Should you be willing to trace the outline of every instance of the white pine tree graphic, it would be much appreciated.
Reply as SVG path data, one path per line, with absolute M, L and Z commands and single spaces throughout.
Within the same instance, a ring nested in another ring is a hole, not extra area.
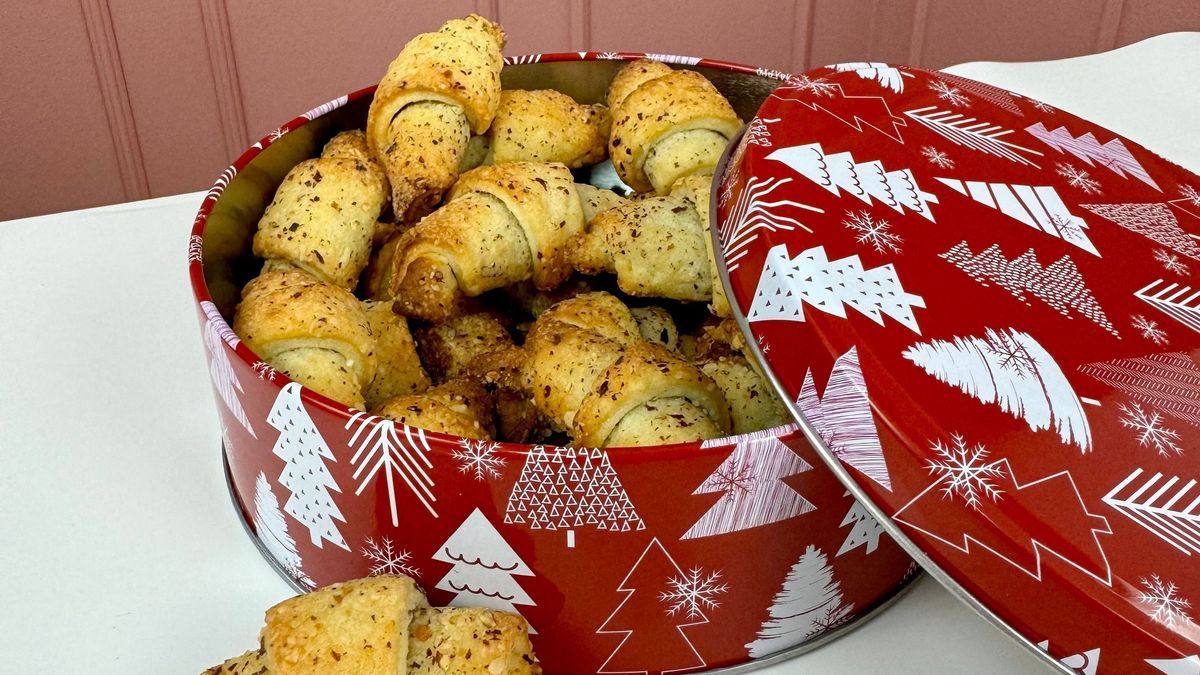
M 405 425 L 398 431 L 393 420 L 384 419 L 357 411 L 346 424 L 345 429 L 357 426 L 348 444 L 356 450 L 350 461 L 355 468 L 353 477 L 359 484 L 354 494 L 361 495 L 374 480 L 381 476 L 388 495 L 392 525 L 399 527 L 399 510 L 397 490 L 402 482 L 432 516 L 439 517 L 433 505 L 437 500 L 432 491 L 434 482 L 429 472 L 433 465 L 428 457 L 430 449 L 423 430 Z
M 786 199 L 770 199 L 771 194 L 778 188 L 791 182 L 792 178 L 774 179 L 763 179 L 751 177 L 737 198 L 727 217 L 720 224 L 720 234 L 729 271 L 736 270 L 742 257 L 748 252 L 748 247 L 763 232 L 789 231 L 799 228 L 811 234 L 812 230 L 799 221 L 779 212 L 780 208 L 786 207 L 824 214 L 822 209 Z
M 796 454 L 770 432 L 757 432 L 738 437 L 732 454 L 713 471 L 694 491 L 692 495 L 721 494 L 720 498 L 680 539 L 691 539 L 719 535 L 775 523 L 813 511 L 816 507 L 784 482 L 784 478 L 811 470 L 812 466 Z
M 286 521 L 265 473 L 260 472 L 256 478 L 254 525 L 259 540 L 275 561 L 297 582 L 311 589 L 316 585 L 302 569 L 302 560 L 296 548 L 295 542 L 288 532 Z
M 887 489 L 891 489 L 890 477 L 881 447 L 856 347 L 838 357 L 833 365 L 822 397 L 818 394 L 812 372 L 807 372 L 796 403 L 805 417 L 838 458 Z
M 325 460 L 337 461 L 332 452 L 301 403 L 301 385 L 290 381 L 280 392 L 267 419 L 268 423 L 280 432 L 271 452 L 284 461 L 285 467 L 279 478 L 279 484 L 292 492 L 283 509 L 308 528 L 312 543 L 320 549 L 326 540 L 349 551 L 349 547 L 339 530 L 335 521 L 347 522 L 329 491 L 342 492 L 325 464 Z
M 1076 138 L 1064 126 L 1049 131 L 1041 121 L 1026 128 L 1028 133 L 1059 152 L 1069 153 L 1090 166 L 1098 164 L 1107 168 L 1123 178 L 1128 174 L 1161 192 L 1159 187 L 1137 160 L 1131 154 L 1119 137 L 1102 144 L 1098 141 L 1092 132 L 1088 132 Z
M 1042 156 L 1041 152 L 1003 140 L 1014 131 L 952 110 L 942 110 L 933 105 L 921 108 L 903 112 L 903 114 L 957 145 L 1022 164 L 1037 168 L 1037 164 L 1027 158 L 1022 152 Z
M 1183 286 L 1177 283 L 1167 284 L 1163 279 L 1158 279 L 1148 285 L 1136 291 L 1134 295 L 1195 331 L 1200 332 L 1200 290 L 1195 290 L 1190 286 Z
M 1175 476 L 1168 477 L 1159 472 L 1143 479 L 1144 469 L 1137 468 L 1103 497 L 1103 501 L 1147 531 L 1186 555 L 1200 554 L 1200 513 L 1196 508 L 1200 503 L 1200 490 L 1195 489 L 1198 484 L 1196 480 L 1185 481 Z
M 818 142 L 805 145 L 786 147 L 773 152 L 766 158 L 783 163 L 798 173 L 835 195 L 845 192 L 869 205 L 878 202 L 902 214 L 906 209 L 914 212 L 931 222 L 935 221 L 928 204 L 938 203 L 937 195 L 921 191 L 910 169 L 887 170 L 879 160 L 859 162 L 848 152 L 827 154 Z
M 903 356 L 939 380 L 956 387 L 983 403 L 996 404 L 1004 411 L 1025 422 L 1034 430 L 1054 429 L 1064 443 L 1073 443 L 1086 453 L 1092 448 L 1091 431 L 1079 397 L 1051 355 L 1030 335 L 1011 328 L 998 330 L 988 329 L 983 337 L 968 336 L 954 337 L 953 341 L 938 340 L 914 344 L 904 351 Z
M 940 256 L 986 286 L 990 282 L 1007 291 L 1020 301 L 1031 305 L 1026 296 L 1031 295 L 1065 316 L 1082 315 L 1118 338 L 1120 334 L 1105 314 L 1071 259 L 1067 255 L 1045 267 L 1041 264 L 1032 248 L 1011 261 L 1004 257 L 998 244 L 994 244 L 978 254 L 973 254 L 966 242 L 962 241 Z
M 1120 203 L 1116 204 L 1081 204 L 1082 207 L 1131 231 L 1142 235 L 1180 254 L 1200 261 L 1200 247 L 1193 238 L 1181 228 L 1175 215 L 1167 205 L 1162 203 Z
M 756 658 L 767 656 L 801 643 L 824 632 L 849 618 L 854 606 L 844 602 L 840 585 L 833 577 L 833 572 L 824 553 L 810 544 L 796 564 L 791 568 L 769 610 L 770 617 L 761 627 L 757 639 L 746 645 L 750 656 Z
M 1080 371 L 1123 392 L 1129 396 L 1161 412 L 1200 428 L 1200 369 L 1188 354 L 1183 352 L 1173 352 L 1083 365 L 1079 367 Z
M 938 72 L 937 77 L 942 81 L 955 86 L 962 90 L 973 94 L 991 102 L 998 106 L 1016 114 L 1024 116 L 1022 112 L 1016 103 L 1011 92 L 1000 88 L 967 78 L 960 77 L 943 72 Z
M 1034 186 L 976 181 L 962 181 L 957 179 L 937 177 L 938 181 L 981 204 L 998 210 L 1005 215 L 1030 227 L 1061 239 L 1094 255 L 1101 255 L 1086 235 L 1087 224 L 1084 219 L 1071 213 L 1066 205 L 1052 186 Z
M 782 243 L 772 248 L 767 254 L 748 316 L 750 322 L 768 320 L 805 321 L 803 308 L 805 304 L 826 313 L 846 319 L 846 305 L 882 326 L 885 314 L 918 334 L 920 330 L 913 312 L 914 307 L 926 307 L 923 298 L 906 292 L 901 285 L 894 268 L 891 264 L 865 270 L 857 254 L 832 261 L 827 258 L 823 245 L 807 249 L 793 259 L 788 257 L 786 246 Z
M 1200 655 L 1191 655 L 1186 657 L 1174 659 L 1146 659 L 1145 662 L 1152 667 L 1168 675 L 1200 675 Z
M 251 436 L 257 436 L 240 401 L 239 392 L 245 391 L 234 373 L 232 364 L 224 348 L 224 342 L 235 348 L 241 342 L 224 320 L 214 303 L 201 300 L 200 305 L 206 318 L 203 333 L 204 342 L 210 354 L 209 373 L 218 395 L 232 414 Z
M 865 547 L 864 556 L 872 553 L 878 548 L 879 540 L 884 531 L 882 526 L 874 517 L 870 515 L 862 504 L 855 500 L 839 526 L 843 527 L 851 524 L 851 529 L 835 556 L 839 557 L 860 547 Z
M 854 71 L 860 78 L 877 81 L 880 86 L 891 90 L 897 93 L 902 93 L 904 88 L 904 78 L 913 78 L 913 75 L 885 63 L 871 62 L 848 62 L 832 65 L 833 69 L 840 72 Z
M 435 585 L 437 589 L 457 594 L 449 605 L 465 607 L 482 607 L 519 614 L 515 605 L 536 606 L 535 602 L 520 586 L 514 576 L 535 576 L 531 570 L 479 509 L 475 509 L 431 558 L 452 565 L 452 569 Z M 531 625 L 528 632 L 537 633 Z

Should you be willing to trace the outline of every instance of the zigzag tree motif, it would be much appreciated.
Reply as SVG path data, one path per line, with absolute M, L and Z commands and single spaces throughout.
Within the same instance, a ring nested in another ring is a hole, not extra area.
M 1072 136 L 1064 125 L 1049 131 L 1041 121 L 1026 128 L 1028 133 L 1054 149 L 1072 155 L 1091 166 L 1099 163 L 1123 178 L 1128 174 L 1161 192 L 1161 189 L 1141 164 L 1135 159 L 1118 136 L 1102 145 L 1091 131 L 1077 137 Z

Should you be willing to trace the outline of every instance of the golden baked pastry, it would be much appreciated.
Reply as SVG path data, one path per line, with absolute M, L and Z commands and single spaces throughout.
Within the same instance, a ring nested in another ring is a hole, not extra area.
M 371 152 L 385 168 L 392 190 L 392 207 L 398 221 L 413 222 L 432 209 L 455 180 L 472 133 L 481 134 L 489 128 L 499 104 L 504 33 L 500 26 L 474 14 L 447 22 L 436 32 L 421 34 L 409 41 L 389 66 L 376 91 L 368 113 L 366 136 Z
M 538 675 L 541 671 L 529 640 L 527 623 L 521 616 L 482 608 L 422 608 L 414 613 L 409 632 L 407 675 Z
M 789 418 L 783 405 L 772 388 L 742 356 L 730 355 L 713 358 L 699 363 L 700 370 L 714 380 L 722 391 L 729 406 L 732 433 L 739 435 L 786 424 Z
M 679 333 L 674 320 L 669 312 L 664 308 L 653 306 L 638 308 L 631 308 L 631 313 L 637 323 L 639 333 L 644 340 L 657 343 L 672 351 L 678 351 Z
M 475 439 L 490 439 L 494 436 L 493 405 L 489 394 L 479 383 L 469 378 L 459 378 L 431 388 L 423 393 L 397 396 L 386 401 L 372 412 L 378 415 L 412 427 Z
M 415 342 L 410 332 L 406 318 L 396 314 L 392 311 L 390 302 L 362 301 L 362 305 L 369 322 L 376 345 L 375 351 L 377 367 L 374 378 L 364 393 L 365 403 L 369 410 L 398 395 L 421 393 L 428 389 L 431 383 L 418 356 Z
M 248 651 L 240 656 L 229 659 L 220 665 L 212 667 L 204 671 L 201 675 L 267 675 L 272 672 L 267 664 L 265 653 L 262 648 L 256 650 Z
M 512 345 L 514 341 L 507 330 L 492 314 L 478 313 L 451 318 L 418 331 L 419 348 L 422 361 L 437 380 L 442 381 L 456 378 L 463 374 L 468 364 L 477 356 Z
M 499 107 L 487 134 L 473 138 L 464 167 L 471 168 L 478 165 L 520 161 L 537 162 L 558 162 L 572 168 L 598 163 L 606 157 L 610 123 L 607 106 L 581 104 L 565 94 L 554 90 L 510 90 L 501 92 Z

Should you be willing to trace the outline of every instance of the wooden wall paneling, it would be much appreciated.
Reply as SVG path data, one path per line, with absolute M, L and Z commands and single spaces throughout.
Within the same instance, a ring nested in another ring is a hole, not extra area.
M 808 0 L 762 0 L 751 3 L 720 0 L 601 0 L 592 3 L 591 46 L 593 50 L 627 50 L 709 57 L 785 70 L 791 68 L 796 12 L 807 5 Z
M 56 0 L 40 3 L 7 3 L 0 11 L 0 24 L 5 27 L 0 47 L 0 125 L 5 129 L 3 155 L 7 161 L 0 162 L 0 220 L 124 201 L 126 193 L 108 119 L 100 80 L 93 64 L 93 54 L 80 3 L 69 0 Z
M 586 49 L 587 16 L 591 3 L 584 0 L 507 0 L 497 3 L 497 14 L 493 17 L 503 25 L 508 36 L 508 41 L 505 53 L 509 55 L 556 52 L 582 51 Z
M 122 67 L 151 196 L 159 196 L 204 189 L 247 146 L 241 108 L 233 105 L 223 118 L 217 102 L 228 100 L 230 87 L 236 92 L 236 80 L 225 82 L 227 90 L 216 89 L 201 3 L 144 3 L 110 2 L 111 19 L 122 56 Z
M 1124 2 L 1117 30 L 1117 43 L 1127 44 L 1166 32 L 1179 31 L 1200 31 L 1200 0 L 1138 0 Z
M 298 0 L 291 2 L 220 2 L 225 3 L 249 137 L 257 139 L 290 118 L 349 91 L 377 82 L 406 41 L 416 34 L 438 28 L 446 19 L 478 10 L 475 0 L 445 0 L 436 3 L 398 2 L 391 0 L 364 0 L 334 4 L 325 0 Z
M 848 61 L 878 61 L 906 63 L 913 25 L 913 0 L 847 0 L 843 2 L 824 0 L 816 4 L 813 19 L 811 68 Z

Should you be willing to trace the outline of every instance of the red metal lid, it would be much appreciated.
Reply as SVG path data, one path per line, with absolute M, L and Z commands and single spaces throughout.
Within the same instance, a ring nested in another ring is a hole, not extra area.
M 823 459 L 925 568 L 1003 628 L 1056 664 L 1088 673 L 1200 673 L 1200 407 L 1200 178 L 1095 124 L 1019 95 L 951 75 L 880 64 L 845 64 L 788 79 L 762 106 L 728 161 L 717 192 L 714 237 L 724 255 L 727 287 L 743 328 Z

